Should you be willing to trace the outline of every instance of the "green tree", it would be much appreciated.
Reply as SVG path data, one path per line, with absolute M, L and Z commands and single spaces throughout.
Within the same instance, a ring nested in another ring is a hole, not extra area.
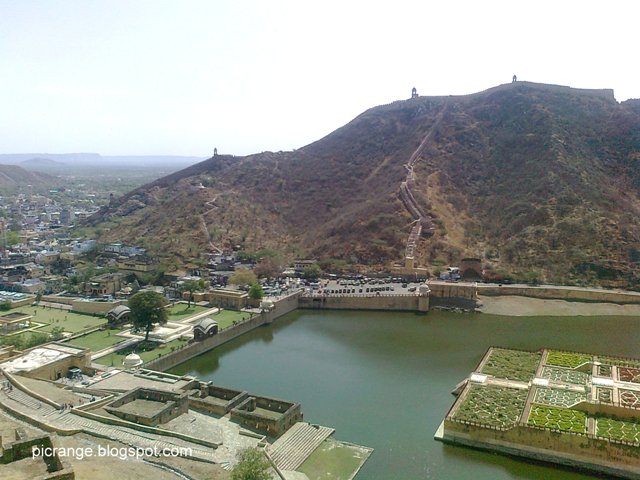
M 322 272 L 318 264 L 313 264 L 305 267 L 302 274 L 302 277 L 307 280 L 314 280 L 318 278 L 321 274 Z
M 259 283 L 255 283 L 251 285 L 251 286 L 248 293 L 249 298 L 256 300 L 262 299 L 264 295 L 264 292 L 262 287 Z
M 51 340 L 56 341 L 60 340 L 64 337 L 63 332 L 64 332 L 64 328 L 59 326 L 55 326 L 51 331 Z
M 269 472 L 270 464 L 262 452 L 256 448 L 248 448 L 239 452 L 238 457 L 238 463 L 234 468 L 231 476 L 232 480 L 271 480 L 272 476 Z
M 5 311 L 10 310 L 11 308 L 11 301 L 7 300 L 0 302 L 0 310 Z
M 193 299 L 193 293 L 200 290 L 204 288 L 204 280 L 202 279 L 200 280 L 188 280 L 184 281 L 180 287 L 180 291 L 181 293 L 185 292 L 189 292 L 188 304 L 188 308 L 190 308 L 190 304 Z
M 7 231 L 6 233 L 6 237 L 7 245 L 10 246 L 14 246 L 22 242 L 21 241 L 21 240 L 18 232 L 14 231 Z
M 167 323 L 168 314 L 165 306 L 167 302 L 163 295 L 153 291 L 143 291 L 131 296 L 127 304 L 131 310 L 130 317 L 135 328 L 139 330 L 145 329 L 145 342 L 148 341 L 149 334 L 154 325 L 159 324 L 161 325 Z
M 246 269 L 237 269 L 229 279 L 229 283 L 236 285 L 251 285 L 257 283 L 257 278 L 255 274 L 252 270 Z

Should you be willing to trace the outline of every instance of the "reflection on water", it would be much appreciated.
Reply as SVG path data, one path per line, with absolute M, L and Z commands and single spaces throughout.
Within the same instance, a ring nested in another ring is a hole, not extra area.
M 271 326 L 259 328 L 237 339 L 174 368 L 171 373 L 192 374 L 221 385 L 302 403 L 305 420 L 337 428 L 337 438 L 373 447 L 377 449 L 358 476 L 358 480 L 415 479 L 576 479 L 593 478 L 570 471 L 435 442 L 433 435 L 453 401 L 451 390 L 474 369 L 490 345 L 532 350 L 544 347 L 627 356 L 639 356 L 640 319 L 632 317 L 503 317 L 487 315 L 432 312 L 426 315 L 393 312 L 297 311 L 284 317 Z

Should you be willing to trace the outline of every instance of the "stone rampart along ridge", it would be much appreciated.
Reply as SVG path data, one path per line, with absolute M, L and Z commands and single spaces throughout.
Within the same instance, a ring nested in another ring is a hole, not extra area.
M 407 172 L 405 180 L 400 184 L 399 196 L 404 206 L 412 217 L 414 222 L 406 243 L 405 252 L 405 266 L 410 269 L 415 267 L 415 250 L 420 237 L 423 233 L 429 236 L 433 234 L 433 226 L 431 218 L 423 210 L 416 199 L 412 191 L 415 187 L 415 175 L 414 168 L 416 163 L 420 158 L 427 145 L 432 140 L 434 133 L 438 130 L 448 105 L 446 102 L 443 108 L 438 114 L 433 124 L 426 134 L 417 148 L 412 154 L 405 166 Z
M 596 472 L 632 479 L 640 479 L 640 360 L 562 351 L 525 352 L 492 347 L 488 350 L 475 371 L 470 376 L 437 432 L 436 438 L 444 441 L 586 469 Z

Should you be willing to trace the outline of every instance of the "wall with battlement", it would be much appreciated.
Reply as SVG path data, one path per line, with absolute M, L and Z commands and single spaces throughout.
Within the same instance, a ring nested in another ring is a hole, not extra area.
M 402 311 L 427 311 L 429 306 L 428 300 L 429 296 L 421 297 L 415 294 L 410 294 L 406 295 L 383 295 L 377 296 L 355 295 L 338 295 L 315 297 L 308 296 L 299 298 L 299 308 L 308 309 L 333 309 L 356 310 L 379 310 Z

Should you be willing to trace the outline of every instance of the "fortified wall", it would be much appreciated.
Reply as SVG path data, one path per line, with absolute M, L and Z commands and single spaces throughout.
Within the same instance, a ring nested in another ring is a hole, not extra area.
M 68 297 L 53 295 L 46 295 L 41 297 L 41 301 L 68 305 L 71 306 L 71 310 L 79 313 L 94 314 L 104 314 L 118 305 L 126 304 L 126 301 L 122 300 L 108 301 L 96 301 L 88 300 L 90 301 L 81 300 L 75 297 Z
M 424 295 L 413 294 L 391 295 L 382 295 L 378 296 L 370 295 L 341 295 L 319 296 L 303 296 L 299 298 L 298 307 L 306 309 L 333 309 L 356 310 L 379 310 L 402 311 L 415 311 L 426 312 L 429 308 L 429 296 L 428 291 Z
M 517 426 L 507 430 L 497 428 L 489 429 L 466 422 L 462 422 L 445 419 L 443 440 L 476 448 L 512 455 L 521 456 L 540 461 L 558 463 L 567 466 L 594 470 L 621 478 L 638 479 L 637 470 L 640 458 L 640 452 L 637 447 L 631 445 L 617 444 L 593 437 L 583 435 L 555 432 L 540 428 Z

